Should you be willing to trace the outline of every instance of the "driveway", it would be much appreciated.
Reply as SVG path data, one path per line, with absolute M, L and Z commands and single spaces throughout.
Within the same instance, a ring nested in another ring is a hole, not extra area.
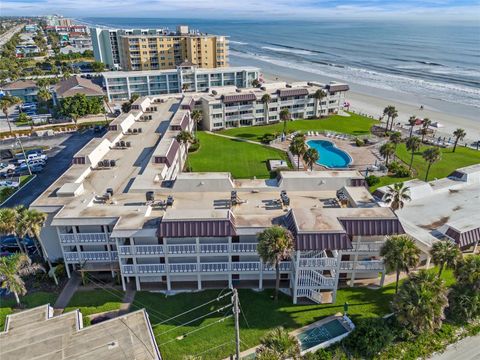
M 93 130 L 89 130 L 83 133 L 75 133 L 60 144 L 60 146 L 64 148 L 48 160 L 47 164 L 42 172 L 38 174 L 36 178 L 29 183 L 19 191 L 2 206 L 4 207 L 13 207 L 19 205 L 28 206 L 68 169 L 74 154 L 78 152 L 81 148 L 93 138 L 103 136 L 104 133 L 94 133 Z

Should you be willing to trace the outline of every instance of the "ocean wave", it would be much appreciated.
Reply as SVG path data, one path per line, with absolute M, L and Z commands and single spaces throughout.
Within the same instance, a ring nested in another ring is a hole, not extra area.
M 239 41 L 230 40 L 228 41 L 232 44 L 241 45 L 248 45 L 248 43 Z
M 283 49 L 288 49 L 295 50 L 304 51 L 312 53 L 321 54 L 329 54 L 326 52 L 320 51 L 318 50 L 308 49 L 292 46 L 275 43 L 267 43 L 275 47 L 279 47 Z
M 461 85 L 433 81 L 421 79 L 417 77 L 410 77 L 380 72 L 368 69 L 346 66 L 342 68 L 333 67 L 329 65 L 321 64 L 310 62 L 294 62 L 262 55 L 247 53 L 237 53 L 235 52 L 231 55 L 243 58 L 254 58 L 258 60 L 278 66 L 327 77 L 337 79 L 348 82 L 397 92 L 412 93 L 470 106 L 480 107 L 480 89 Z
M 296 49 L 284 48 L 265 46 L 263 46 L 260 48 L 277 52 L 287 53 L 290 53 L 298 55 L 313 55 L 313 52 L 312 52 L 308 50 L 302 50 Z

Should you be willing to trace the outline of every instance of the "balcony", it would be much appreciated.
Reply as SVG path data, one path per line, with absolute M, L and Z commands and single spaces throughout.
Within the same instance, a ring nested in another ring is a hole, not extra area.
M 168 254 L 189 254 L 196 253 L 197 249 L 196 244 L 186 244 L 182 245 L 167 245 L 167 250 Z
M 200 244 L 200 253 L 229 253 L 228 244 Z
M 64 252 L 64 258 L 66 262 L 81 262 L 85 261 L 100 262 L 105 262 L 116 261 L 118 258 L 118 253 L 115 251 L 110 252 L 106 251 L 88 251 L 84 252 Z
M 163 255 L 164 253 L 164 246 L 162 245 L 137 245 L 133 247 L 135 248 L 136 255 Z
M 291 262 L 289 261 L 284 261 L 286 262 L 281 262 L 279 267 L 280 271 L 290 271 L 291 267 Z M 264 265 L 264 271 L 275 271 L 275 267 L 265 264 Z
M 106 243 L 108 240 L 108 235 L 104 233 L 70 233 L 66 234 L 60 234 L 60 242 L 63 243 Z
M 247 271 L 256 271 L 258 272 L 260 268 L 260 262 L 235 262 L 231 263 L 231 270 L 234 271 L 242 272 Z
M 165 273 L 165 264 L 143 264 L 141 265 L 136 265 L 136 272 L 139 274 L 158 273 Z
M 351 251 L 362 252 L 379 252 L 383 244 L 382 242 L 378 242 L 360 243 L 356 244 L 358 243 L 352 242 L 353 248 Z
M 355 261 L 341 261 L 340 266 L 340 270 L 353 270 L 354 268 L 358 271 L 383 271 L 385 268 L 384 264 L 382 260 L 369 260 L 365 261 L 358 261 L 355 266 Z
M 257 249 L 257 244 L 255 243 L 233 243 L 231 246 L 231 252 L 234 253 L 256 253 Z
M 200 271 L 203 272 L 225 272 L 229 271 L 229 263 L 203 263 L 201 264 L 200 265 Z
M 182 263 L 178 264 L 169 264 L 169 272 L 174 273 L 183 273 L 196 272 L 197 270 L 197 264 L 195 263 L 186 263 L 180 264 Z
M 305 267 L 324 268 L 329 268 L 331 269 L 336 268 L 337 264 L 337 260 L 334 258 L 330 258 L 324 257 L 326 258 L 320 258 L 300 259 L 299 262 L 299 267 Z

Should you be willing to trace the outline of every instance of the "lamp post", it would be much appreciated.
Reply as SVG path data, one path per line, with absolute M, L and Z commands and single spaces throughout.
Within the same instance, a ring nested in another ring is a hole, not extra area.
M 18 135 L 16 135 L 16 139 L 15 143 L 19 145 L 23 154 L 25 161 L 27 165 L 27 170 L 28 168 L 29 175 L 33 175 L 32 174 L 28 160 L 24 149 L 20 139 Z

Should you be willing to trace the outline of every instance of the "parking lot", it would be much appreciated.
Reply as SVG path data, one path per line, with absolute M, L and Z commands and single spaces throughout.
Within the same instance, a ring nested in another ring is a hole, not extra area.
M 60 176 L 70 166 L 73 155 L 77 152 L 89 141 L 94 137 L 101 137 L 105 132 L 95 132 L 92 130 L 88 130 L 82 133 L 74 133 L 66 138 L 62 138 L 62 142 L 54 146 L 48 151 L 44 151 L 45 159 L 34 157 L 35 160 L 40 160 L 44 161 L 44 165 L 38 161 L 31 167 L 35 172 L 37 176 L 25 186 L 19 190 L 7 201 L 3 205 L 3 207 L 13 207 L 19 205 L 28 206 Z M 0 179 L 0 181 L 16 181 L 20 175 L 25 175 L 29 173 L 26 165 L 21 165 L 15 160 L 11 160 L 8 164 L 15 164 L 15 171 L 5 178 Z M 28 147 L 43 146 L 44 139 L 32 139 L 28 141 Z M 3 148 L 11 147 L 11 145 L 3 145 Z M 21 172 L 16 169 L 20 168 Z M 5 163 L 5 159 L 1 162 Z

